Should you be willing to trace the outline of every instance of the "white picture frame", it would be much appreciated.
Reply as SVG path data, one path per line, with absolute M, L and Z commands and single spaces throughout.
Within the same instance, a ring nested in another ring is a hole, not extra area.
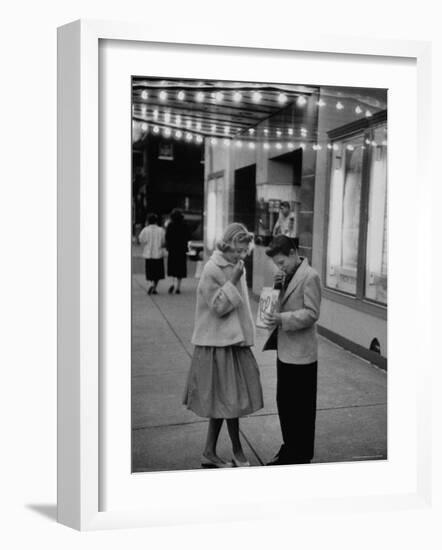
M 184 29 L 169 36 L 160 31 L 133 24 L 97 21 L 77 21 L 60 28 L 58 36 L 58 522 L 80 530 L 133 527 L 201 521 L 214 521 L 220 518 L 195 496 L 186 511 L 178 501 L 163 505 L 138 507 L 123 506 L 104 511 L 100 502 L 101 464 L 100 401 L 103 389 L 100 383 L 102 360 L 100 352 L 101 308 L 103 297 L 101 286 L 100 214 L 101 208 L 99 161 L 100 146 L 99 135 L 99 41 L 124 41 L 129 45 L 139 43 L 166 43 L 177 51 L 185 44 L 236 48 L 238 52 L 248 48 L 271 51 L 325 53 L 340 56 L 376 56 L 380 58 L 408 58 L 414 60 L 417 70 L 418 98 L 415 108 L 418 116 L 416 153 L 421 188 L 416 191 L 422 197 L 428 196 L 430 185 L 428 148 L 430 111 L 429 90 L 431 45 L 425 42 L 374 40 L 343 36 L 311 38 L 305 36 L 281 37 L 270 44 L 261 36 L 245 40 L 238 36 L 226 39 L 221 31 L 218 36 L 190 38 Z M 421 375 L 414 388 L 417 404 L 413 418 L 416 431 L 415 478 L 396 491 L 379 491 L 364 495 L 331 491 L 326 496 L 315 490 L 311 498 L 295 499 L 281 492 L 282 512 L 274 510 L 275 493 L 265 509 L 266 494 L 259 500 L 242 498 L 243 512 L 235 507 L 220 516 L 222 520 L 251 519 L 277 514 L 281 517 L 297 513 L 359 509 L 365 511 L 428 506 L 431 498 L 430 439 L 430 398 L 429 361 L 420 365 Z M 276 473 L 261 468 L 261 473 L 235 472 L 236 477 L 266 476 L 261 482 L 272 483 L 272 476 L 283 476 L 285 468 Z M 168 481 L 168 487 L 179 482 L 177 474 L 162 474 L 147 479 L 158 487 Z M 421 212 L 418 222 L 418 232 L 422 240 L 429 236 L 429 226 Z M 420 301 L 430 307 L 429 285 L 422 285 Z M 423 251 L 420 255 L 424 267 L 418 276 L 428 278 L 428 260 Z M 343 474 L 330 468 L 320 472 L 321 479 Z M 189 478 L 197 473 L 187 472 L 179 475 Z M 420 331 L 424 334 L 428 316 Z M 426 342 L 421 340 L 416 346 L 425 346 Z M 174 502 L 174 494 L 168 496 Z

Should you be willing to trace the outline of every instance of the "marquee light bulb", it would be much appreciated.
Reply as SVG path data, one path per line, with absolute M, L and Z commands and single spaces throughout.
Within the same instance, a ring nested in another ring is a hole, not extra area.
M 239 92 L 235 92 L 233 95 L 233 99 L 236 103 L 240 102 L 242 98 L 242 94 Z
M 338 110 L 342 110 L 344 109 L 344 105 L 339 101 L 338 103 L 337 101 L 336 108 Z
M 145 90 L 144 89 L 141 93 L 141 97 L 143 100 L 147 100 L 148 98 L 148 92 Z
M 168 96 L 167 92 L 163 90 L 159 93 L 159 99 L 162 101 L 166 101 Z
M 185 97 L 185 92 L 183 91 L 179 91 L 177 95 L 178 100 L 183 101 L 184 101 Z
M 195 98 L 197 102 L 202 102 L 204 99 L 204 93 L 200 91 L 201 92 L 197 92 Z
M 252 99 L 254 103 L 259 103 L 261 100 L 262 96 L 260 92 L 256 91 L 252 93 Z
M 299 96 L 296 101 L 297 105 L 301 107 L 305 105 L 307 102 L 306 98 L 303 96 Z
M 287 102 L 287 95 L 284 93 L 280 93 L 278 96 L 278 102 L 281 104 L 283 104 Z

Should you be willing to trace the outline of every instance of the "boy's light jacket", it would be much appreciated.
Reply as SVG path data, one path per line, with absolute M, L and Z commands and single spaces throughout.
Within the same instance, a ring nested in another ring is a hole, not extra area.
M 320 314 L 321 292 L 321 285 L 319 275 L 308 263 L 305 257 L 280 299 L 280 309 L 282 325 L 272 330 L 264 346 L 264 350 L 277 349 L 278 358 L 284 363 L 301 364 L 307 364 L 317 361 L 317 353 L 318 349 L 316 323 Z

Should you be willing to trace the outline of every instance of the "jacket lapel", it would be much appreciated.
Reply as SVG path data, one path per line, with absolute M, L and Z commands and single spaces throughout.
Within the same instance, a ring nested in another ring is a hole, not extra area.
M 303 280 L 304 274 L 308 266 L 308 261 L 305 257 L 301 264 L 298 268 L 295 274 L 291 280 L 285 292 L 282 297 L 281 302 L 281 306 L 285 303 L 290 295 L 295 289 L 302 280 Z

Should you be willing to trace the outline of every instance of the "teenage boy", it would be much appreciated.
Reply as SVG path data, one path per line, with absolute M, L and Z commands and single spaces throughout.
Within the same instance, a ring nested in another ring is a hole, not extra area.
M 277 349 L 277 404 L 283 442 L 279 451 L 275 457 L 268 465 L 276 465 L 308 463 L 312 460 L 314 453 L 314 445 L 317 391 L 317 352 L 318 348 L 316 325 L 320 313 L 321 285 L 318 273 L 308 264 L 308 260 L 298 255 L 298 240 L 281 235 L 274 238 L 266 252 L 279 269 L 275 276 L 275 285 L 282 286 L 279 301 L 279 311 L 265 317 L 266 324 L 270 330 L 269 336 L 264 346 L 264 350 Z

